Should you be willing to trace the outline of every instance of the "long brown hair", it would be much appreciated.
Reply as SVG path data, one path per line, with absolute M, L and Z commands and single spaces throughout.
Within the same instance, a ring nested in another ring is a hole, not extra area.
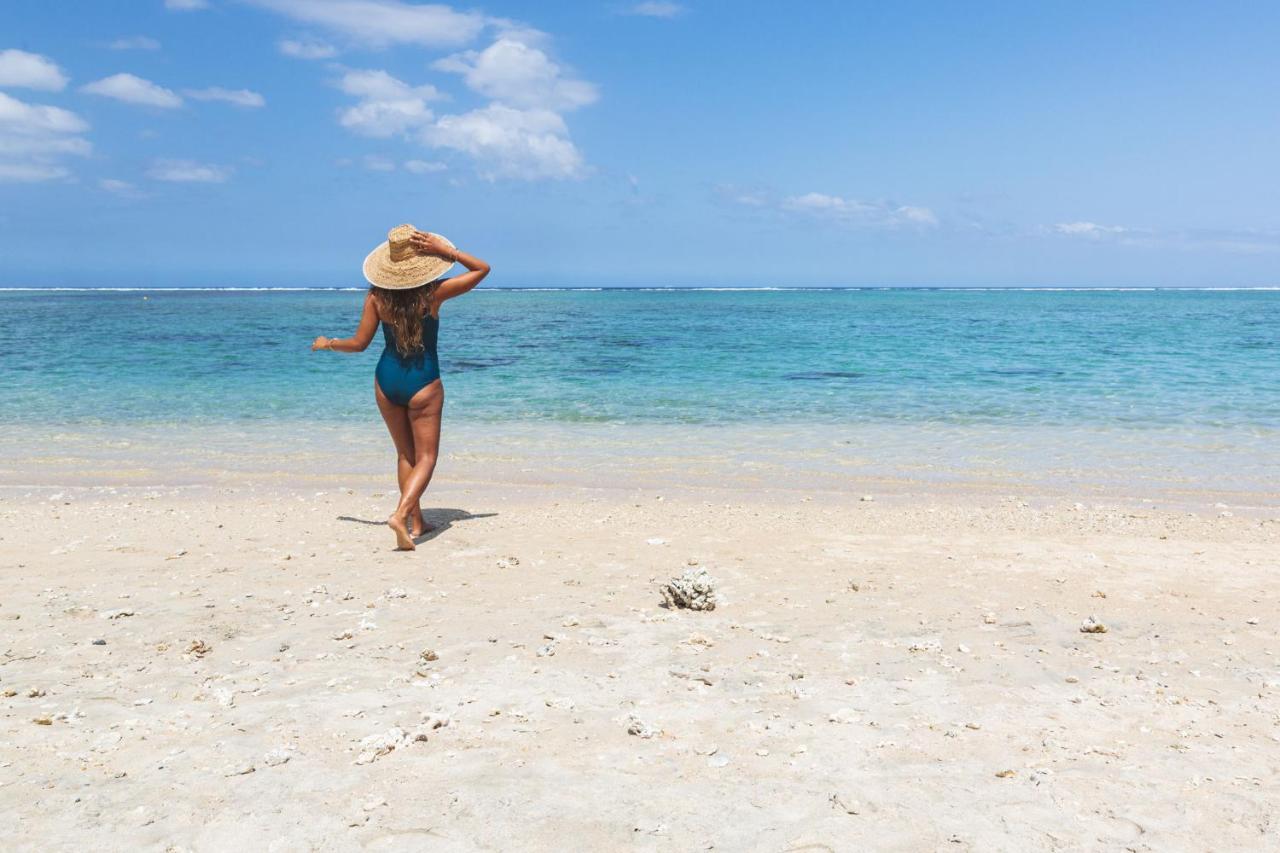
M 396 347 L 400 355 L 407 357 L 423 352 L 422 328 L 425 315 L 431 311 L 437 282 L 431 282 L 418 287 L 409 289 L 387 289 L 374 286 L 370 289 L 382 310 L 394 334 Z

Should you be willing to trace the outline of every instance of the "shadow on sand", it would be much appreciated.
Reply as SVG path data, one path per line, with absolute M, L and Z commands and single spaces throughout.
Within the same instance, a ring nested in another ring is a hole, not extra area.
M 484 518 L 494 517 L 498 513 L 471 513 L 465 510 L 450 508 L 423 509 L 423 518 L 430 529 L 423 534 L 414 538 L 414 544 L 420 545 L 433 539 L 445 532 L 456 522 Z M 371 520 L 344 515 L 337 520 L 381 527 L 386 525 L 385 520 Z

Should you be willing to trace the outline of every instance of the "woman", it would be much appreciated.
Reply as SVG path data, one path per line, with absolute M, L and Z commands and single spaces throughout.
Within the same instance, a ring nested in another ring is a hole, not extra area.
M 442 236 L 418 231 L 412 225 L 400 225 L 389 232 L 387 241 L 372 251 L 364 262 L 363 273 L 371 285 L 357 330 L 351 338 L 335 339 L 319 336 L 313 342 L 312 351 L 324 349 L 351 353 L 366 350 L 381 322 L 386 345 L 375 371 L 374 395 L 397 450 L 397 473 L 401 497 L 398 505 L 387 521 L 401 550 L 415 550 L 414 539 L 427 530 L 418 502 L 430 481 L 437 459 L 444 394 L 436 351 L 440 304 L 473 289 L 491 271 L 488 263 L 460 251 Z M 468 272 L 449 278 L 439 277 L 456 263 L 461 263 Z

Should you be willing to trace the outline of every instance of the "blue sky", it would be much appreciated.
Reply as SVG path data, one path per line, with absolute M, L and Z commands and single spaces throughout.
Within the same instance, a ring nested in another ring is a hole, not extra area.
M 439 231 L 494 264 L 493 285 L 880 285 L 1280 286 L 1280 3 L 663 2 L 495 2 L 456 7 L 385 0 L 133 0 L 127 3 L 9 0 L 0 6 L 0 286 L 359 285 L 359 260 L 397 222 Z

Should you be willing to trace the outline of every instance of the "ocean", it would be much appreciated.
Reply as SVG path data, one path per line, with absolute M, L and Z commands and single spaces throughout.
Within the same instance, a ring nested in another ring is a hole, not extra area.
M 647 435 L 802 434 L 821 444 L 844 440 L 884 459 L 929 451 L 904 437 L 916 436 L 1026 459 L 1072 453 L 1080 441 L 1121 461 L 1135 454 L 1162 454 L 1193 466 L 1181 474 L 1234 472 L 1247 479 L 1276 474 L 1280 415 L 1280 291 L 914 289 L 800 290 L 481 290 L 444 305 L 440 338 L 448 428 L 505 426 L 534 440 L 561 426 L 650 427 Z M 364 294 L 356 290 L 176 290 L 0 291 L 0 425 L 83 436 L 168 430 L 295 431 L 352 425 L 381 427 L 373 401 L 372 374 L 383 341 L 356 355 L 308 351 L 314 335 L 349 336 L 355 328 Z M 31 432 L 23 430 L 23 445 L 0 443 L 10 454 L 31 454 Z M 1085 462 L 1104 467 L 1096 453 Z

